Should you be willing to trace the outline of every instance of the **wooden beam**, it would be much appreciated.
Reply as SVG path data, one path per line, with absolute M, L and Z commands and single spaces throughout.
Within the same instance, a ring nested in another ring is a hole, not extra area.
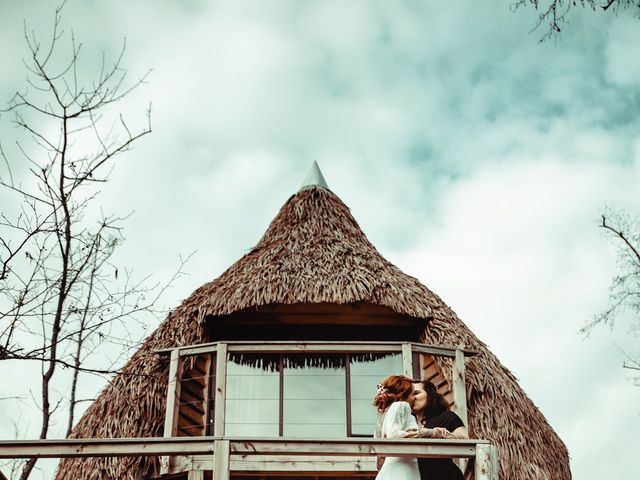
M 204 471 L 200 470 L 188 470 L 187 480 L 204 480 Z
M 221 343 L 217 345 L 215 386 L 214 401 L 214 435 L 222 437 L 224 435 L 225 421 L 225 410 L 226 406 L 225 401 L 226 393 L 227 349 L 227 344 Z
M 494 445 L 486 444 L 479 444 L 476 446 L 475 465 L 475 480 L 498 480 L 498 476 L 499 468 L 497 450 Z
M 295 341 L 229 341 L 224 343 L 228 345 L 228 351 L 261 351 L 265 352 L 294 351 L 360 352 L 391 351 L 401 351 L 402 342 L 381 342 L 377 341 L 361 342 L 352 341 L 340 342 L 312 341 L 299 342 Z M 212 342 L 203 344 L 178 347 L 171 349 L 160 349 L 155 352 L 159 354 L 167 354 L 175 350 L 180 350 L 180 356 L 193 355 L 203 353 L 216 352 L 218 344 L 223 342 Z M 455 357 L 456 348 L 416 343 L 411 343 L 413 351 L 438 356 Z M 467 357 L 477 355 L 478 351 L 463 349 L 464 353 Z
M 217 440 L 229 441 L 229 452 L 234 455 L 301 455 L 324 456 L 389 456 L 438 458 L 455 457 L 474 457 L 480 451 L 487 455 L 492 455 L 483 450 L 478 450 L 479 446 L 491 446 L 487 440 L 397 439 L 376 440 L 352 438 L 342 439 L 304 439 L 272 438 L 248 439 L 238 438 L 228 439 L 212 436 L 208 437 L 180 437 L 166 438 L 160 437 L 138 438 L 89 439 L 41 440 L 22 440 L 0 441 L 0 458 L 63 458 L 177 455 L 204 455 L 213 454 Z
M 499 456 L 498 451 L 496 445 L 490 444 L 490 460 L 491 464 L 492 480 L 499 480 Z
M 173 437 L 169 438 L 157 437 L 150 438 L 81 439 L 65 440 L 38 440 L 0 441 L 0 458 L 65 458 L 138 456 L 183 455 L 194 453 L 205 454 L 213 453 L 214 437 Z
M 465 426 L 468 427 L 467 410 L 467 401 L 466 394 L 464 353 L 462 349 L 457 349 L 455 353 L 455 358 L 453 366 L 453 381 L 452 390 L 455 407 L 455 412 L 462 420 Z
M 463 422 L 464 426 L 468 428 L 467 406 L 465 376 L 465 356 L 462 348 L 456 349 L 452 373 L 453 379 L 452 390 L 455 412 Z M 455 461 L 463 473 L 467 470 L 467 459 L 459 459 Z
M 341 344 L 314 344 L 307 342 L 288 344 L 283 343 L 273 344 L 266 343 L 262 344 L 242 344 L 238 345 L 230 344 L 225 344 L 228 351 L 253 352 L 267 352 L 271 353 L 290 352 L 296 353 L 301 352 L 343 353 L 354 352 L 400 352 L 402 348 L 400 342 L 393 345 L 363 345 Z M 180 356 L 195 355 L 213 351 L 217 351 L 217 346 L 197 346 L 180 349 Z
M 444 347 L 440 346 L 420 344 L 412 343 L 413 348 L 416 352 L 429 354 L 433 356 L 442 356 L 454 358 L 455 357 L 455 353 L 458 348 Z M 466 356 L 476 356 L 479 352 L 474 350 L 462 349 L 462 350 Z
M 406 439 L 400 442 L 387 440 L 381 441 L 369 441 L 347 442 L 340 440 L 335 441 L 331 440 L 285 439 L 280 438 L 276 441 L 269 439 L 253 440 L 240 442 L 234 441 L 231 445 L 231 454 L 249 455 L 259 453 L 263 455 L 303 455 L 360 456 L 384 456 L 446 458 L 464 458 L 473 457 L 475 453 L 475 445 L 469 444 L 467 440 L 449 440 L 446 444 L 441 441 L 433 441 Z
M 203 406 L 204 410 L 205 436 L 214 433 L 210 431 L 210 426 L 214 420 L 211 416 L 213 411 L 213 404 L 214 406 L 212 395 L 214 395 L 215 372 L 212 372 L 213 364 L 213 354 L 205 354 L 206 358 L 205 368 L 206 380 L 206 384 L 204 390 L 204 402 Z
M 252 314 L 261 313 L 300 313 L 304 314 L 313 313 L 325 313 L 329 312 L 338 313 L 349 313 L 353 315 L 364 314 L 384 314 L 399 315 L 396 311 L 389 307 L 374 304 L 367 302 L 359 302 L 344 304 L 338 304 L 330 302 L 321 302 L 317 303 L 272 304 L 262 305 L 243 310 L 228 316 L 234 316 L 240 313 Z
M 218 480 L 230 480 L 230 470 L 229 466 L 230 458 L 230 444 L 229 440 L 216 440 L 214 444 L 213 475 L 213 479 Z
M 172 351 L 169 365 L 168 382 L 165 413 L 164 437 L 173 437 L 176 423 L 177 404 L 179 397 L 180 382 L 178 377 L 179 373 L 180 359 L 178 350 Z
M 307 312 L 274 312 L 274 313 L 255 315 L 241 315 L 230 317 L 224 320 L 210 323 L 214 329 L 230 325 L 240 325 L 248 327 L 253 326 L 298 325 L 323 326 L 341 328 L 360 325 L 377 325 L 391 327 L 414 326 L 424 321 L 396 314 L 376 313 L 355 314 L 351 312 L 325 313 Z
M 180 398 L 180 389 L 179 372 L 181 364 L 181 359 L 179 354 L 179 350 L 172 350 L 169 364 L 168 381 L 165 412 L 164 437 L 172 437 L 177 434 L 178 415 L 177 414 L 179 398 Z M 166 456 L 160 458 L 160 474 L 166 474 L 170 468 L 170 458 Z
M 183 383 L 181 387 L 180 398 L 180 410 L 184 409 L 187 406 L 195 411 L 201 415 L 205 413 L 204 404 L 205 399 L 200 397 L 196 394 L 190 390 L 185 388 Z
M 178 421 L 178 428 L 189 432 L 188 435 L 197 435 L 201 436 L 205 434 L 204 430 L 205 426 L 204 421 L 204 415 L 190 408 L 190 405 L 182 405 L 179 412 Z
M 376 461 L 375 457 L 333 456 L 328 457 L 318 456 L 288 455 L 253 455 L 249 456 L 239 455 L 231 456 L 230 467 L 232 472 L 243 472 L 248 473 L 269 472 L 292 475 L 292 472 L 332 472 L 332 479 L 339 476 L 338 471 L 353 477 L 354 473 L 376 473 Z M 213 466 L 209 463 L 205 465 L 210 471 Z M 197 458 L 211 458 L 202 456 Z
M 402 343 L 402 356 L 403 370 L 403 374 L 409 377 L 409 378 L 413 378 L 413 374 L 412 345 L 411 343 Z

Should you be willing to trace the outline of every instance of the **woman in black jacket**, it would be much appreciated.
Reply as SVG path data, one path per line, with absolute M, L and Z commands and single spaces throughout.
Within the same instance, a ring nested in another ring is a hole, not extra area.
M 469 438 L 468 433 L 460 417 L 450 410 L 446 400 L 438 393 L 434 384 L 429 381 L 416 381 L 414 385 L 414 401 L 412 408 L 418 424 L 425 428 L 433 429 L 432 438 L 453 438 L 464 439 Z M 421 480 L 463 480 L 463 474 L 450 458 L 418 458 L 418 464 L 420 472 Z

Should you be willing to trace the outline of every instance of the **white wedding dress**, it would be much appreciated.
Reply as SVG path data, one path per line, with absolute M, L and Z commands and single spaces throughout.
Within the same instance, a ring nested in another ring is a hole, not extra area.
M 400 438 L 405 437 L 408 429 L 418 429 L 417 423 L 411 412 L 411 406 L 406 402 L 394 402 L 379 418 L 374 437 L 381 438 Z M 416 458 L 398 457 L 386 457 L 383 465 L 375 479 L 378 480 L 420 480 L 420 475 Z

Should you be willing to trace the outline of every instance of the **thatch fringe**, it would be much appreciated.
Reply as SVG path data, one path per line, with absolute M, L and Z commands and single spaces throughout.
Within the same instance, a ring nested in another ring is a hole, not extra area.
M 148 376 L 117 375 L 86 412 L 74 430 L 73 437 L 141 437 L 162 435 L 168 366 L 153 352 L 158 349 L 204 342 L 203 320 L 210 316 L 225 315 L 248 308 L 271 304 L 367 302 L 388 307 L 399 313 L 431 320 L 424 334 L 425 343 L 449 346 L 463 345 L 481 353 L 468 361 L 466 374 L 470 431 L 476 436 L 489 439 L 497 445 L 500 457 L 500 477 L 507 480 L 571 480 L 567 449 L 539 411 L 518 385 L 515 378 L 437 295 L 384 259 L 366 238 L 344 204 L 332 193 L 322 188 L 310 188 L 290 197 L 255 248 L 234 264 L 216 280 L 201 287 L 167 318 L 145 342 L 124 368 L 124 373 L 144 373 Z M 157 471 L 157 459 L 118 459 L 97 458 L 84 460 L 72 459 L 62 461 L 56 479 L 136 479 Z M 452 366 L 450 360 L 436 356 L 436 361 L 446 378 L 451 381 Z
M 332 369 L 344 369 L 347 362 L 345 353 L 297 353 L 287 354 L 271 353 L 267 354 L 263 353 L 235 352 L 233 351 L 228 354 L 229 360 L 238 364 L 252 367 L 256 367 L 269 372 L 275 372 L 279 370 L 281 357 L 283 367 L 297 369 L 318 367 Z M 351 353 L 349 356 L 350 360 L 356 362 L 367 362 L 381 359 L 397 353 Z

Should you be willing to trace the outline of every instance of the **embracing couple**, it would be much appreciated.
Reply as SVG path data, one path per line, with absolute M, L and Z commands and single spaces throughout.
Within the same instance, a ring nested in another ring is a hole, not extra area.
M 468 438 L 468 434 L 463 422 L 457 415 L 449 410 L 447 402 L 438 392 L 434 384 L 428 381 L 413 380 L 403 375 L 391 375 L 378 384 L 378 390 L 373 402 L 379 414 L 375 437 L 383 438 Z M 449 459 L 436 458 L 432 459 L 423 458 L 417 459 L 413 458 L 387 457 L 375 480 L 463 480 L 463 475 L 459 468 Z

